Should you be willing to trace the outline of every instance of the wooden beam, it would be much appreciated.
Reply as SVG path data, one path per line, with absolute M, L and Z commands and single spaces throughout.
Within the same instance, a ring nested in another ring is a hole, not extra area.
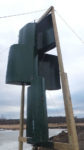
M 65 109 L 66 115 L 67 127 L 68 129 L 69 141 L 72 145 L 73 146 L 73 150 L 79 150 L 78 139 L 77 135 L 75 122 L 74 118 L 72 105 L 70 92 L 69 89 L 68 81 L 67 74 L 66 73 L 62 73 L 62 78 L 63 76 L 62 81 L 63 90 L 64 96 L 63 94 L 64 98 Z
M 19 137 L 23 137 L 23 132 L 24 118 L 24 99 L 25 87 L 26 86 L 22 85 L 21 98 L 21 102 L 20 115 L 20 126 Z M 19 141 L 19 150 L 23 150 L 23 142 L 21 141 Z
M 55 17 L 54 8 L 53 6 L 51 12 L 52 18 L 53 26 L 55 39 L 57 51 L 58 57 L 59 66 L 60 74 L 60 75 L 62 78 L 61 73 L 62 72 L 64 72 L 64 70 L 62 58 L 61 50 L 59 38 L 58 33 L 56 20 Z
M 71 145 L 67 143 L 55 142 L 53 143 L 53 147 L 54 149 L 63 150 L 72 150 L 72 145 Z
M 25 137 L 20 137 L 17 139 L 21 142 L 27 142 L 27 138 Z
M 38 150 L 52 150 L 50 149 L 54 150 L 52 149 L 56 150 L 54 149 L 59 150 L 72 150 L 72 145 L 71 145 L 68 143 L 57 142 L 53 142 L 53 144 L 52 148 L 46 147 L 38 147 Z

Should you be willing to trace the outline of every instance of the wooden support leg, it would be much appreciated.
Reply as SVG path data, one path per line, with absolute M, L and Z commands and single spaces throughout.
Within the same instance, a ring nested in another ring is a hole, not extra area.
M 60 44 L 59 40 L 57 27 L 56 22 L 54 10 L 54 6 L 52 9 L 52 19 L 54 31 L 55 38 L 57 50 L 58 57 L 59 67 L 62 84 L 62 86 L 64 101 L 65 107 L 66 117 L 68 130 L 69 136 L 69 142 L 72 146 L 72 150 L 79 150 L 77 135 L 76 130 L 74 118 L 73 113 L 71 99 L 69 88 L 68 82 L 67 75 L 68 74 L 64 73 L 64 68 L 62 58 Z
M 21 98 L 21 106 L 20 110 L 21 108 L 20 113 L 20 126 L 19 137 L 23 137 L 23 133 L 24 119 L 24 95 L 25 87 L 26 86 L 22 85 Z M 23 150 L 23 142 L 19 140 L 19 150 Z
M 72 150 L 79 150 L 78 139 L 76 129 L 74 118 L 72 105 L 70 93 L 69 88 L 67 74 L 66 73 L 62 73 L 62 85 L 64 100 L 65 108 L 66 116 L 67 126 L 68 130 L 69 142 L 72 146 Z

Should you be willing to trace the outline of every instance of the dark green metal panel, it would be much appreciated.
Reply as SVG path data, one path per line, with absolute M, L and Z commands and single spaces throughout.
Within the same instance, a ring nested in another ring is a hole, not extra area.
M 40 54 L 39 56 L 38 71 L 39 76 L 41 76 L 45 78 L 45 85 L 47 90 L 57 90 L 61 88 L 60 83 L 59 67 L 58 61 L 58 57 L 53 55 L 45 54 Z
M 18 43 L 21 44 L 31 45 L 34 49 L 35 45 L 35 37 L 36 27 L 36 23 L 29 23 L 27 24 L 20 30 L 19 35 L 19 39 Z
M 30 84 L 31 82 L 32 79 L 33 81 L 33 77 L 35 73 L 34 69 L 35 70 L 36 69 L 35 64 L 36 59 L 34 55 L 35 55 L 34 53 L 34 49 L 31 44 L 27 45 L 21 44 L 16 44 L 12 46 L 11 46 L 8 59 L 8 63 L 6 77 L 6 83 L 11 84 L 20 84 L 18 85 L 25 84 Z
M 45 86 L 44 79 L 40 77 L 36 78 L 32 81 L 32 82 L 31 86 L 28 91 L 28 95 L 27 100 L 28 101 L 27 108 L 27 132 L 26 130 L 27 134 L 28 135 L 26 136 L 31 138 L 30 143 L 34 144 L 46 142 L 48 141 L 48 129 L 47 114 L 46 104 L 45 91 Z M 28 141 L 29 143 L 29 140 Z
M 47 16 L 38 23 L 29 23 L 27 24 L 20 30 L 19 35 L 19 43 L 22 44 L 30 44 L 34 45 L 36 52 L 38 49 L 38 52 L 43 52 L 48 51 L 56 46 L 54 34 L 52 19 L 51 14 L 50 14 Z M 33 43 L 34 41 L 35 39 L 35 43 Z
M 27 121 L 26 128 L 27 126 L 27 130 L 26 134 L 27 132 L 27 137 L 28 137 L 32 138 L 33 136 L 33 108 L 32 110 L 33 104 L 33 100 L 31 98 L 32 95 L 30 94 L 32 94 L 31 89 L 31 87 L 28 87 L 27 94 Z
M 48 51 L 56 46 L 55 40 L 53 27 L 52 18 L 51 14 L 50 14 L 47 16 L 38 23 L 37 22 L 36 31 L 36 43 L 37 41 L 36 46 L 37 47 L 39 54 L 41 52 L 42 53 Z

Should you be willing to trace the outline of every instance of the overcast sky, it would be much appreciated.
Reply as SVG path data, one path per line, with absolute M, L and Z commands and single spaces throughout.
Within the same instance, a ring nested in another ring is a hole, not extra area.
M 56 17 L 59 36 L 62 54 L 65 71 L 68 75 L 70 89 L 72 100 L 74 111 L 74 115 L 80 117 L 84 117 L 84 41 L 84 19 L 83 21 L 84 15 L 84 1 L 82 0 L 41 0 L 43 1 L 35 0 L 30 0 L 32 1 L 24 0 L 0 0 L 0 17 L 5 16 L 21 13 L 31 12 L 33 11 L 42 10 L 46 10 L 52 5 L 54 6 L 57 11 L 65 20 L 71 27 L 79 36 L 82 40 L 81 42 L 75 35 L 68 27 L 59 16 L 55 13 Z M 6 85 L 5 82 L 6 69 L 7 65 L 8 56 L 10 45 L 14 44 L 18 42 L 18 36 L 20 28 L 26 24 L 27 23 L 38 19 L 45 11 L 40 11 L 42 12 L 27 15 L 9 18 L 0 19 L 0 117 L 15 118 L 19 118 L 20 102 L 21 86 Z M 58 90 L 60 91 L 47 91 L 46 93 L 47 97 L 47 101 L 48 115 L 51 116 L 57 116 L 61 115 L 63 116 L 65 114 L 62 94 L 62 90 Z M 53 54 L 55 53 L 56 49 L 51 53 Z M 25 101 L 25 109 L 26 107 L 26 99 Z M 26 96 L 26 91 L 25 94 Z

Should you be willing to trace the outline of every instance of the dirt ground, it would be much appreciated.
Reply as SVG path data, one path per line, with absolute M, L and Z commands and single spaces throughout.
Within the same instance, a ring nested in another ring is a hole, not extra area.
M 77 127 L 77 132 L 79 145 L 79 150 L 84 150 L 84 127 Z M 68 143 L 68 134 L 65 132 L 63 131 L 58 135 L 50 138 L 51 141 L 57 142 L 61 142 Z

